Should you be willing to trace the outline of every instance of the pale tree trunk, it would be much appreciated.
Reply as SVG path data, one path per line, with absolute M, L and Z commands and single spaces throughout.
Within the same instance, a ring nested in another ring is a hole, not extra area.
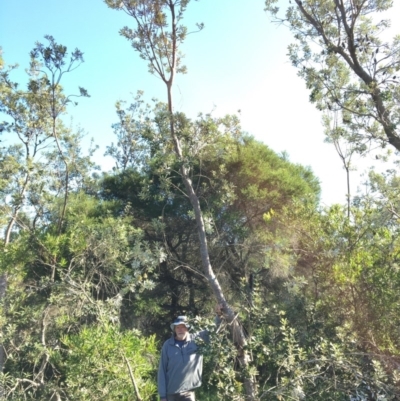
M 232 331 L 234 340 L 238 353 L 237 357 L 244 371 L 249 367 L 251 361 L 248 353 L 245 349 L 246 343 L 246 337 L 243 329 L 237 320 L 235 314 L 227 302 L 217 278 L 214 273 L 210 260 L 203 215 L 198 197 L 194 190 L 190 175 L 190 169 L 185 164 L 180 140 L 175 130 L 172 89 L 175 76 L 180 57 L 177 46 L 184 40 L 185 33 L 177 26 L 189 1 L 183 0 L 142 0 L 135 2 L 128 0 L 106 0 L 107 5 L 116 10 L 123 9 L 126 13 L 134 18 L 138 27 L 135 31 L 123 30 L 123 35 L 132 42 L 132 46 L 140 53 L 141 57 L 148 61 L 152 67 L 152 73 L 159 76 L 167 88 L 167 93 L 170 129 L 170 133 L 176 156 L 181 163 L 180 174 L 188 197 L 194 211 L 199 239 L 201 259 L 204 274 L 218 303 L 222 305 L 222 311 L 226 321 Z M 250 377 L 247 372 L 244 381 L 246 400 L 254 401 L 258 399 L 255 377 Z M 165 7 L 169 15 L 171 24 L 171 30 L 167 35 L 166 30 L 169 25 L 165 23 L 166 15 L 160 11 Z
M 173 112 L 173 107 L 172 86 L 174 75 L 172 70 L 170 79 L 167 83 L 168 99 L 168 107 L 170 118 L 170 130 L 173 141 L 176 154 L 181 162 L 183 162 L 180 168 L 180 173 L 185 186 L 186 192 L 194 211 L 199 239 L 201 260 L 204 273 L 215 297 L 217 301 L 222 307 L 222 311 L 227 323 L 231 330 L 234 343 L 237 349 L 237 357 L 241 367 L 245 371 L 249 366 L 251 362 L 250 354 L 245 349 L 247 341 L 242 325 L 238 321 L 237 317 L 232 309 L 227 302 L 222 289 L 212 267 L 209 256 L 208 244 L 203 216 L 199 199 L 194 190 L 193 185 L 183 159 L 180 141 L 175 132 Z M 256 377 L 250 376 L 246 373 L 244 381 L 246 400 L 251 401 L 255 401 L 258 399 Z
M 219 282 L 215 275 L 210 261 L 204 221 L 202 212 L 199 200 L 193 188 L 192 182 L 187 173 L 186 169 L 183 165 L 180 172 L 190 201 L 194 211 L 196 220 L 200 246 L 200 251 L 203 269 L 205 275 L 216 299 L 218 303 L 222 305 L 222 309 L 225 318 L 232 331 L 233 339 L 238 351 L 238 359 L 243 369 L 246 369 L 251 361 L 248 353 L 244 350 L 246 343 L 246 338 L 242 327 L 239 323 L 233 311 L 226 300 Z M 246 377 L 244 382 L 246 391 L 246 400 L 257 400 L 257 394 L 255 378 L 252 377 L 248 378 Z M 179 141 L 175 136 L 174 140 Z
M 201 260 L 204 273 L 215 297 L 218 303 L 222 306 L 222 310 L 227 323 L 231 329 L 234 343 L 237 349 L 237 357 L 244 372 L 249 367 L 251 360 L 249 353 L 245 350 L 246 342 L 246 336 L 242 326 L 240 325 L 234 312 L 227 302 L 222 289 L 218 280 L 214 273 L 210 260 L 204 220 L 199 199 L 194 190 L 192 182 L 190 178 L 188 170 L 184 163 L 181 144 L 177 136 L 175 131 L 173 111 L 173 100 L 172 89 L 176 70 L 177 40 L 175 13 L 174 7 L 171 3 L 170 7 L 172 19 L 172 61 L 169 79 L 163 79 L 166 84 L 167 88 L 168 107 L 170 122 L 170 131 L 173 142 L 176 155 L 181 162 L 180 173 L 189 199 L 194 211 L 199 239 Z M 256 379 L 246 373 L 244 383 L 246 400 L 251 401 L 258 400 Z
M 13 208 L 12 215 L 8 225 L 6 229 L 4 241 L 6 247 L 9 243 L 11 238 L 11 232 L 15 225 L 20 211 L 23 206 L 23 200 L 28 189 L 31 179 L 30 173 L 28 172 L 25 177 L 23 185 L 19 194 L 19 196 L 21 199 L 20 203 Z M 28 167 L 29 151 L 27 151 L 27 152 L 26 160 L 26 164 Z

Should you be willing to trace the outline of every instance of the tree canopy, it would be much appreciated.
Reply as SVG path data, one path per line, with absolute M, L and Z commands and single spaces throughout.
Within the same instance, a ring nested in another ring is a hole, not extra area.
M 389 19 L 381 18 L 380 14 L 391 9 L 392 0 L 375 1 L 363 0 L 340 0 L 308 1 L 294 0 L 293 4 L 288 7 L 284 16 L 279 16 L 278 0 L 266 0 L 266 10 L 279 20 L 288 24 L 294 35 L 296 42 L 289 47 L 289 56 L 293 65 L 299 69 L 299 76 L 303 78 L 310 92 L 310 100 L 320 109 L 328 112 L 339 112 L 350 140 L 356 143 L 358 151 L 363 152 L 371 146 L 378 145 L 384 147 L 388 144 L 400 151 L 399 116 L 399 101 L 400 39 L 398 35 L 393 38 L 391 44 L 384 34 L 390 23 Z
M 0 398 L 12 400 L 155 400 L 160 343 L 169 335 L 168 324 L 176 315 L 187 314 L 194 328 L 209 328 L 211 341 L 199 347 L 204 355 L 204 381 L 198 398 L 213 400 L 397 400 L 400 395 L 398 366 L 400 361 L 399 180 L 396 168 L 370 172 L 365 191 L 344 205 L 320 206 L 318 172 L 291 162 L 286 153 L 278 154 L 245 132 L 237 115 L 219 117 L 205 113 L 193 118 L 175 110 L 172 96 L 175 73 L 187 72 L 182 63 L 184 41 L 187 33 L 183 18 L 190 1 L 105 1 L 108 7 L 128 13 L 134 25 L 120 30 L 166 88 L 166 100 L 148 103 L 140 90 L 132 101 L 116 99 L 114 137 L 106 151 L 116 161 L 113 170 L 99 174 L 91 158 L 93 149 L 82 149 L 82 131 L 66 125 L 64 119 L 75 96 L 88 97 L 87 91 L 79 86 L 76 94 L 66 95 L 61 81 L 83 62 L 82 51 L 72 51 L 49 36 L 34 45 L 26 89 L 13 80 L 13 69 L 0 58 L 0 92 L 1 134 L 9 140 L 0 150 L 0 223 L 3 233 L 0 255 Z M 345 140 L 363 154 L 370 144 L 398 146 L 398 127 L 398 37 L 389 46 L 378 34 L 389 23 L 375 21 L 378 12 L 390 9 L 391 1 L 293 0 L 284 19 L 294 31 L 297 42 L 288 53 L 311 92 L 310 100 L 326 113 L 327 126 L 340 115 L 342 120 L 329 133 L 331 140 Z M 224 317 L 218 330 L 213 323 L 214 303 L 222 301 Z M 267 9 L 277 16 L 276 1 L 266 1 Z

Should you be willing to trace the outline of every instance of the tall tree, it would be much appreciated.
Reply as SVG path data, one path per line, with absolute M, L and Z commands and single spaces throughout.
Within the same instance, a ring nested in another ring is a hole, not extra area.
M 59 205 L 57 199 L 60 189 L 64 194 L 59 213 L 55 212 L 59 222 L 58 226 L 60 231 L 65 214 L 69 188 L 75 183 L 77 183 L 92 165 L 81 155 L 76 143 L 80 138 L 80 134 L 74 134 L 62 124 L 60 119 L 71 99 L 64 94 L 60 82 L 63 75 L 72 70 L 83 61 L 81 51 L 75 50 L 68 61 L 67 48 L 56 43 L 51 36 L 46 36 L 48 47 L 38 43 L 31 54 L 31 61 L 28 86 L 25 90 L 20 89 L 18 83 L 12 81 L 10 76 L 15 66 L 6 67 L 0 59 L 0 112 L 4 118 L 0 125 L 1 133 L 8 133 L 6 144 L 0 151 L 0 209 L 2 213 L 0 224 L 5 233 L 2 247 L 5 251 L 19 231 L 31 232 L 36 230 L 41 223 L 48 223 L 49 214 L 54 211 L 52 203 Z M 16 273 L 3 265 L 0 281 L 0 299 L 6 295 L 7 275 Z M 1 347 L 0 352 L 0 371 L 4 369 L 5 356 Z M 86 91 L 81 88 L 79 96 L 87 96 Z M 50 277 L 54 280 L 55 270 L 53 270 Z
M 257 389 L 254 373 L 250 372 L 250 356 L 246 349 L 246 338 L 243 328 L 239 323 L 233 310 L 229 305 L 211 264 L 206 232 L 206 226 L 199 199 L 191 179 L 189 160 L 183 151 L 181 138 L 184 133 L 174 113 L 173 100 L 173 85 L 176 74 L 185 72 L 185 68 L 182 63 L 182 56 L 179 49 L 187 34 L 187 28 L 180 23 L 190 0 L 140 0 L 135 2 L 128 0 L 105 0 L 106 4 L 111 8 L 124 11 L 135 20 L 136 25 L 134 29 L 126 27 L 121 30 L 121 34 L 128 39 L 134 48 L 144 60 L 148 61 L 149 71 L 159 77 L 166 86 L 168 100 L 167 105 L 170 138 L 175 155 L 180 165 L 179 172 L 195 216 L 200 246 L 200 252 L 203 271 L 218 303 L 223 306 L 224 314 L 234 333 L 238 351 L 238 359 L 247 374 L 244 380 L 246 396 L 248 400 L 257 400 Z M 200 30 L 203 25 L 199 25 Z
M 400 96 L 400 35 L 395 36 L 392 43 L 386 42 L 385 31 L 390 25 L 390 20 L 380 20 L 379 13 L 388 12 L 393 4 L 393 0 L 323 0 L 319 1 L 309 0 L 293 0 L 292 4 L 287 8 L 285 16 L 279 17 L 278 0 L 266 0 L 266 9 L 280 22 L 288 24 L 297 42 L 289 46 L 289 55 L 293 65 L 299 69 L 299 76 L 303 78 L 311 92 L 310 99 L 321 110 L 340 111 L 343 121 L 353 132 L 352 140 L 362 152 L 371 145 L 385 147 L 387 143 L 400 151 L 400 132 L 399 128 L 400 116 L 399 102 Z
M 316 202 L 319 189 L 317 180 L 309 170 L 293 164 L 276 154 L 265 145 L 242 133 L 236 117 L 218 119 L 205 116 L 194 121 L 186 121 L 186 136 L 182 138 L 184 149 L 191 145 L 191 177 L 199 197 L 206 225 L 210 256 L 214 265 L 218 267 L 218 276 L 231 306 L 237 310 L 248 304 L 253 280 L 256 274 L 258 279 L 264 274 L 265 249 L 272 245 L 265 234 L 266 226 L 263 218 L 265 213 L 281 213 L 283 207 L 292 203 L 295 198 L 305 201 L 309 198 Z M 196 229 L 190 204 L 183 194 L 184 188 L 177 172 L 179 163 L 169 164 L 169 152 L 165 152 L 165 138 L 168 134 L 168 119 L 162 109 L 156 108 L 145 120 L 136 102 L 123 110 L 116 108 L 121 121 L 114 126 L 118 137 L 118 143 L 109 148 L 120 167 L 119 173 L 108 176 L 103 183 L 103 194 L 105 198 L 121 201 L 120 211 L 129 201 L 130 211 L 135 217 L 135 221 L 145 230 L 147 240 L 162 243 L 169 255 L 162 267 L 163 276 L 157 287 L 160 302 L 167 314 L 185 310 L 197 314 L 206 302 L 208 295 L 202 273 Z M 201 151 L 196 152 L 195 147 L 201 147 Z M 209 141 L 205 140 L 206 129 Z M 128 168 L 124 167 L 128 160 Z
M 10 71 L 2 71 L 1 75 L 0 112 L 6 115 L 7 119 L 2 122 L 2 130 L 15 135 L 15 141 L 10 146 L 8 152 L 4 152 L 1 161 L 3 165 L 3 194 L 11 196 L 13 202 L 8 202 L 4 196 L 4 210 L 9 217 L 4 240 L 7 245 L 10 241 L 12 230 L 18 221 L 18 217 L 26 204 L 32 206 L 32 200 L 29 194 L 30 187 L 41 180 L 46 167 L 39 159 L 44 154 L 49 154 L 53 149 L 57 149 L 59 160 L 64 165 L 64 169 L 57 168 L 60 174 L 58 178 L 63 184 L 64 198 L 59 218 L 59 230 L 60 232 L 65 212 L 70 184 L 70 171 L 73 167 L 73 161 L 68 159 L 67 155 L 71 134 L 64 126 L 60 118 L 66 111 L 67 106 L 73 96 L 66 96 L 60 83 L 63 76 L 78 67 L 83 61 L 83 54 L 77 49 L 69 56 L 66 47 L 56 43 L 53 37 L 47 35 L 48 47 L 38 42 L 31 53 L 30 74 L 27 90 L 20 90 L 17 83 L 10 81 Z M 79 87 L 79 96 L 88 96 L 87 91 Z

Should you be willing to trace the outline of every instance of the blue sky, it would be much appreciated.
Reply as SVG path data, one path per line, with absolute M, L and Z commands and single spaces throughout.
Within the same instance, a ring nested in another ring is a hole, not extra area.
M 207 113 L 213 111 L 215 115 L 232 114 L 241 109 L 242 128 L 278 152 L 287 151 L 292 162 L 310 166 L 322 182 L 322 203 L 345 203 L 346 185 L 345 173 L 333 146 L 324 143 L 321 115 L 309 102 L 304 83 L 296 74 L 287 57 L 287 46 L 292 40 L 288 29 L 272 24 L 264 9 L 264 0 L 191 0 L 185 18 L 186 25 L 194 30 L 196 22 L 203 22 L 206 28 L 200 33 L 189 35 L 182 49 L 189 73 L 177 79 L 175 89 L 175 109 L 194 117 L 200 112 Z M 117 121 L 114 106 L 117 100 L 131 100 L 137 90 L 143 90 L 147 99 L 155 97 L 165 101 L 165 88 L 159 80 L 147 72 L 146 62 L 141 59 L 118 32 L 125 25 L 133 25 L 133 21 L 122 12 L 108 9 L 102 0 L 0 0 L 0 44 L 5 62 L 9 64 L 18 63 L 21 67 L 12 77 L 21 84 L 27 79 L 24 70 L 29 64 L 29 53 L 36 41 L 44 41 L 44 35 L 49 34 L 71 50 L 78 48 L 84 53 L 85 63 L 63 80 L 66 94 L 77 93 L 78 86 L 84 86 L 92 97 L 79 100 L 79 105 L 68 110 L 74 124 L 82 127 L 87 134 L 87 145 L 91 137 L 100 146 L 96 159 L 104 171 L 110 169 L 114 163 L 103 156 L 106 146 L 115 140 L 111 124 Z M 396 6 L 392 15 L 397 18 L 394 28 L 400 25 L 400 0 L 395 0 Z M 360 182 L 361 166 L 358 171 L 352 174 L 353 188 Z M 361 163 L 367 165 L 373 162 L 372 156 Z

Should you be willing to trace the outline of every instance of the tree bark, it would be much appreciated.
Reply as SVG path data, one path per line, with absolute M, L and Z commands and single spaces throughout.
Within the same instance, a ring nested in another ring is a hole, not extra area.
M 127 0 L 123 0 L 119 3 L 110 1 L 110 7 L 117 9 L 123 9 L 136 20 L 138 28 L 134 33 L 127 31 L 126 37 L 131 41 L 134 48 L 140 53 L 142 58 L 146 59 L 152 67 L 152 72 L 158 75 L 165 84 L 167 89 L 170 135 L 176 156 L 180 163 L 180 175 L 195 215 L 199 240 L 202 266 L 205 276 L 218 303 L 222 305 L 224 316 L 232 331 L 234 340 L 238 351 L 238 359 L 244 371 L 249 366 L 250 358 L 245 348 L 246 344 L 246 339 L 244 331 L 226 300 L 218 280 L 214 273 L 210 260 L 205 227 L 201 206 L 190 177 L 190 169 L 185 163 L 180 140 L 175 130 L 172 89 L 179 59 L 178 46 L 183 40 L 185 34 L 179 30 L 178 23 L 188 2 L 176 0 L 167 0 L 160 2 L 153 1 L 131 2 Z M 258 400 L 255 378 L 250 376 L 246 373 L 244 384 L 246 395 L 246 400 L 253 401 Z M 158 23 L 159 7 L 165 7 L 170 18 L 170 24 L 171 30 L 166 35 L 165 30 L 168 25 Z
M 176 154 L 181 163 L 180 172 L 185 188 L 194 212 L 196 221 L 200 247 L 200 252 L 203 270 L 218 304 L 221 304 L 224 316 L 232 331 L 233 340 L 237 349 L 239 363 L 244 371 L 250 366 L 251 358 L 245 348 L 247 342 L 243 328 L 239 323 L 235 314 L 227 302 L 222 289 L 218 280 L 214 273 L 210 260 L 204 220 L 199 199 L 194 190 L 187 167 L 185 167 L 180 140 L 177 136 L 175 131 L 173 111 L 173 104 L 172 87 L 174 75 L 174 70 L 172 70 L 170 78 L 167 84 L 168 109 L 170 118 L 170 130 L 173 141 Z M 246 373 L 244 381 L 246 400 L 251 401 L 255 401 L 258 399 L 257 394 L 257 387 L 255 377 L 252 377 Z

